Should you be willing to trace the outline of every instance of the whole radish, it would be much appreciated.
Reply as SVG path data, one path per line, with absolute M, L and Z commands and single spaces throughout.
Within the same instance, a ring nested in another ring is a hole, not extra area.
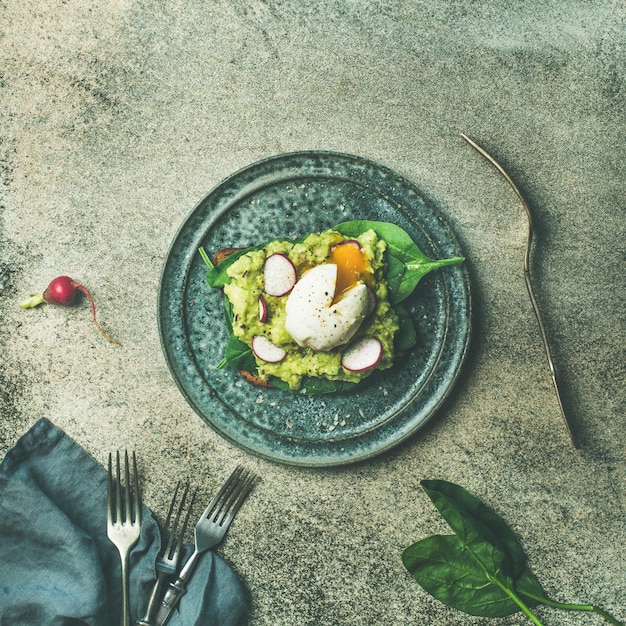
M 113 344 L 121 345 L 121 343 L 108 335 L 101 327 L 96 318 L 95 302 L 90 292 L 82 284 L 78 283 L 68 276 L 59 276 L 51 281 L 45 291 L 41 294 L 34 294 L 29 298 L 19 303 L 20 308 L 33 308 L 41 304 L 45 303 L 62 306 L 69 306 L 73 304 L 78 291 L 82 292 L 89 300 L 91 308 L 93 322 L 100 334 Z

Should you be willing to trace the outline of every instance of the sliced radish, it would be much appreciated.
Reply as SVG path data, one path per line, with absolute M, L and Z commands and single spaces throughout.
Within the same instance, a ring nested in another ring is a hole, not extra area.
M 262 335 L 258 335 L 253 337 L 251 344 L 252 350 L 257 357 L 264 361 L 271 363 L 276 363 L 282 361 L 286 355 L 286 351 L 282 348 L 274 344 L 268 339 Z
M 267 309 L 267 304 L 263 296 L 264 295 L 260 295 L 258 299 L 259 305 L 259 322 L 265 323 L 267 319 L 268 310 Z
M 264 289 L 266 293 L 272 296 L 282 296 L 290 292 L 293 288 L 297 280 L 297 272 L 295 266 L 288 257 L 283 254 L 277 253 L 271 255 L 265 260 L 264 271 Z
M 352 239 L 348 240 L 346 240 L 338 243 L 333 246 L 332 245 L 332 250 L 334 250 L 340 246 L 346 245 L 350 245 L 360 250 L 361 246 L 358 240 Z
M 341 363 L 344 368 L 349 371 L 358 372 L 364 371 L 375 367 L 381 360 L 383 348 L 380 340 L 374 337 L 363 337 L 357 341 L 344 352 Z

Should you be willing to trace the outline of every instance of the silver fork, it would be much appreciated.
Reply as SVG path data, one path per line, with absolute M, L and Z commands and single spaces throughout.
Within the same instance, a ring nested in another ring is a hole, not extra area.
M 256 482 L 256 476 L 252 473 L 237 467 L 205 510 L 196 525 L 194 533 L 195 544 L 194 551 L 183 567 L 177 579 L 169 585 L 156 618 L 156 626 L 163 626 L 169 618 L 172 611 L 186 591 L 186 585 L 194 570 L 201 554 L 214 547 L 222 541 L 234 517 Z
M 170 505 L 164 526 L 164 535 L 167 539 L 167 544 L 157 558 L 156 563 L 157 578 L 151 593 L 144 617 L 136 622 L 135 626 L 151 626 L 157 609 L 161 594 L 166 583 L 177 571 L 182 549 L 185 534 L 196 495 L 196 489 L 192 492 L 190 501 L 180 529 L 179 524 L 185 508 L 190 487 L 189 483 L 185 483 L 184 489 L 180 498 L 181 484 L 180 480 L 176 486 Z M 178 508 L 175 507 L 178 502 Z
M 128 451 L 125 451 L 124 460 L 124 472 L 125 494 L 124 500 L 122 504 L 122 483 L 120 467 L 120 455 L 119 450 L 116 455 L 116 475 L 113 474 L 112 454 L 109 454 L 108 467 L 107 500 L 107 536 L 116 547 L 120 555 L 122 583 L 122 622 L 124 626 L 130 626 L 130 618 L 128 584 L 128 555 L 131 549 L 137 542 L 140 536 L 141 524 L 141 502 L 139 490 L 136 457 L 134 452 L 132 453 L 133 475 L 133 484 L 131 488 Z

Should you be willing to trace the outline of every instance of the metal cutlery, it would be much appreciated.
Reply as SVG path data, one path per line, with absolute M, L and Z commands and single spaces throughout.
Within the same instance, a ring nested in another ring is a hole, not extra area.
M 194 570 L 202 553 L 218 545 L 224 537 L 233 519 L 256 482 L 256 476 L 252 473 L 237 467 L 205 510 L 195 526 L 194 537 L 195 544 L 193 553 L 182 568 L 176 580 L 170 584 L 156 617 L 156 626 L 163 626 L 169 618 L 171 613 L 186 591 L 186 585 Z
M 196 490 L 191 494 L 188 506 L 187 501 L 190 487 L 188 482 L 183 485 L 179 481 L 175 489 L 164 526 L 164 533 L 167 543 L 157 558 L 156 564 L 157 578 L 153 587 L 144 617 L 136 622 L 136 626 L 151 626 L 154 622 L 154 617 L 160 601 L 161 595 L 168 580 L 176 574 L 182 550 L 183 542 L 195 498 Z M 184 517 L 181 527 L 178 526 L 184 513 Z
M 540 331 L 553 385 L 556 395 L 560 412 L 567 429 L 571 442 L 576 449 L 581 445 L 576 437 L 571 423 L 565 411 L 559 386 L 551 350 L 540 309 L 535 295 L 530 272 L 530 256 L 534 232 L 532 214 L 528 203 L 518 187 L 501 165 L 488 153 L 480 146 L 462 132 L 461 137 L 499 171 L 518 197 L 525 211 L 527 219 L 527 230 L 526 249 L 524 259 L 524 276 L 528 293 Z
M 119 450 L 116 454 L 116 473 L 113 472 L 112 454 L 109 454 L 108 467 L 107 498 L 107 536 L 116 547 L 120 555 L 122 584 L 122 620 L 123 626 L 130 626 L 129 594 L 128 587 L 128 556 L 131 549 L 139 540 L 141 527 L 141 500 L 139 490 L 136 456 L 132 452 L 133 480 L 131 485 L 128 450 L 124 455 L 124 498 L 122 502 L 122 480 L 120 464 L 120 455 Z

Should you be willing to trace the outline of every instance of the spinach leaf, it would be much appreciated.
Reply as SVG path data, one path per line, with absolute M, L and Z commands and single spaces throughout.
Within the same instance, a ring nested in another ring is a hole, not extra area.
M 199 253 L 204 262 L 209 269 L 213 269 L 214 265 L 203 247 L 200 247 L 198 250 Z
M 522 611 L 536 626 L 543 626 L 531 609 L 539 603 L 564 610 L 594 612 L 615 626 L 625 625 L 602 609 L 592 605 L 566 604 L 554 601 L 546 596 L 538 580 L 527 565 L 524 550 L 510 527 L 500 516 L 460 486 L 441 480 L 423 480 L 420 484 L 455 534 L 450 536 L 432 536 L 415 543 L 404 550 L 401 561 L 419 584 L 429 593 L 447 605 L 471 615 L 490 617 L 501 617 Z
M 394 307 L 413 292 L 407 292 L 405 297 L 401 297 L 411 285 L 406 285 L 405 275 L 406 273 L 406 267 L 404 263 L 396 257 L 387 253 L 387 269 L 386 276 L 389 292 L 389 298 L 390 302 Z
M 402 556 L 404 565 L 421 586 L 434 597 L 451 607 L 461 610 L 470 615 L 489 617 L 501 617 L 510 615 L 519 611 L 519 607 L 500 586 L 492 582 L 483 564 L 476 560 L 462 541 L 457 536 L 431 536 L 416 543 L 405 550 Z M 483 552 L 488 553 L 487 545 Z
M 412 261 L 415 256 L 424 256 L 405 230 L 393 223 L 369 220 L 355 220 L 341 223 L 333 228 L 343 234 L 350 237 L 356 237 L 372 229 L 382 239 L 387 243 L 388 250 L 401 261 L 406 262 Z
M 209 286 L 215 288 L 221 288 L 231 281 L 226 272 L 228 268 L 240 257 L 248 252 L 254 251 L 262 248 L 266 244 L 260 245 L 241 249 L 228 255 L 223 261 L 216 265 L 211 265 L 206 275 L 206 280 Z
M 539 603 L 549 604 L 551 602 L 547 597 L 539 581 L 527 565 L 522 572 L 516 577 L 515 584 L 515 589 L 529 600 L 532 604 Z
M 398 316 L 399 328 L 394 339 L 394 350 L 398 353 L 406 351 L 415 345 L 417 341 L 417 333 L 411 317 L 408 310 L 402 305 L 396 305 L 394 308 Z
M 291 389 L 286 382 L 276 377 L 271 377 L 269 382 L 272 386 L 282 390 L 309 395 L 315 395 L 342 392 L 348 392 L 353 390 L 362 385 L 363 381 L 357 383 L 348 381 L 334 381 L 326 379 L 311 377 L 304 377 L 300 389 L 296 390 Z
M 250 347 L 235 336 L 232 329 L 233 313 L 232 304 L 228 298 L 224 296 L 223 300 L 225 321 L 229 334 L 229 338 L 222 361 L 218 365 L 218 370 L 229 365 L 236 369 L 248 371 L 255 374 L 257 370 L 256 360 Z
M 250 347 L 239 339 L 233 334 L 231 334 L 225 350 L 224 357 L 218 366 L 218 370 L 226 366 L 230 366 L 238 370 L 244 370 L 253 373 L 257 373 L 257 364 L 253 353 Z
M 396 225 L 391 223 L 367 220 L 358 220 L 341 223 L 333 228 L 345 236 L 356 237 L 365 232 L 372 230 L 387 243 L 388 261 L 387 279 L 390 290 L 390 303 L 394 305 L 406 299 L 415 289 L 420 280 L 428 273 L 433 270 L 441 267 L 460 263 L 465 259 L 460 257 L 438 260 L 434 260 L 424 254 L 403 229 Z
M 460 539 L 468 546 L 472 546 L 473 542 L 483 540 L 493 545 L 503 557 L 503 565 L 511 577 L 516 577 L 525 569 L 526 561 L 524 550 L 510 528 L 504 520 L 478 499 L 461 487 L 452 483 L 440 480 L 423 480 L 421 485 L 440 513 Z

